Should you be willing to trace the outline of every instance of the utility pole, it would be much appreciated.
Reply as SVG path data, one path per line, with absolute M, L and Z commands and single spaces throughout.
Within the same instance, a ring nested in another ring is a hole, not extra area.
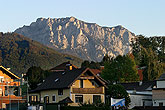
M 27 107 L 28 105 L 28 85 L 29 87 L 28 82 L 28 76 L 27 79 Z
M 10 94 L 9 94 L 10 106 L 10 110 L 11 110 L 11 88 L 10 89 L 11 84 L 11 80 L 10 79 L 9 86 L 10 84 L 9 88 L 9 92 Z

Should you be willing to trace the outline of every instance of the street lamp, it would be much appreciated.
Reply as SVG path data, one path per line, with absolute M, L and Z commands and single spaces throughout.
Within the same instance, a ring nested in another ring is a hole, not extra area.
M 28 88 L 29 86 L 28 81 L 28 77 L 26 73 L 24 74 L 22 74 L 22 79 L 25 75 L 26 77 L 26 81 L 25 82 L 27 86 L 26 89 L 26 94 L 27 98 L 26 96 L 27 104 L 28 107 Z

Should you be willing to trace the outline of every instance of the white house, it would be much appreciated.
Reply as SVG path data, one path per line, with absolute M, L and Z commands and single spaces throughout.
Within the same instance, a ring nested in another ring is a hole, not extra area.
M 121 83 L 121 85 L 123 85 L 129 94 L 130 96 L 131 102 L 129 106 L 129 109 L 131 109 L 135 107 L 136 106 L 152 106 L 152 89 L 154 85 L 155 87 L 155 81 L 146 81 L 142 82 L 143 81 L 139 82 L 125 83 Z

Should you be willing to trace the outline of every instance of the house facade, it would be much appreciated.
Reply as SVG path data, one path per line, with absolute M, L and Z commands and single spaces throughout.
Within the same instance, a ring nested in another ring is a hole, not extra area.
M 6 108 L 6 104 L 13 103 L 18 103 L 18 101 L 20 102 L 22 101 L 22 97 L 19 95 L 21 94 L 20 83 L 19 77 L 13 73 L 9 71 L 10 70 L 2 66 L 0 66 L 0 108 Z
M 129 94 L 131 102 L 129 106 L 129 109 L 131 109 L 135 107 L 144 106 L 152 106 L 152 89 L 156 84 L 156 82 L 154 81 L 141 81 L 139 82 L 125 83 L 121 83 L 121 85 L 123 85 Z
M 29 94 L 29 102 L 37 102 L 37 101 L 41 103 L 66 103 L 69 105 L 73 106 L 77 106 L 81 103 L 97 103 L 98 101 L 105 102 L 105 87 L 106 87 L 105 83 L 101 78 L 88 68 L 82 68 L 78 69 L 73 69 L 65 71 L 57 71 L 53 72 L 50 76 L 46 78 L 44 82 L 34 90 L 32 90 Z
M 165 106 L 165 79 L 161 80 L 157 80 L 156 82 L 156 85 L 153 89 L 152 91 L 153 97 L 152 96 L 153 106 Z

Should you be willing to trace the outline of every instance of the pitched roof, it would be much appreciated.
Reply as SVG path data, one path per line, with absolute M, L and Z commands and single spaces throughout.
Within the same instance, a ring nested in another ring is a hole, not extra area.
M 151 88 L 156 85 L 156 81 L 143 81 L 145 82 L 141 82 L 143 83 L 139 82 L 125 83 L 121 83 L 121 85 L 123 85 L 126 90 L 130 90 L 143 91 L 147 90 L 150 86 Z M 139 84 L 141 83 L 141 84 L 141 85 Z
M 68 103 L 73 103 L 73 101 L 69 98 L 71 97 L 66 97 L 66 98 L 58 102 L 63 104 Z
M 2 66 L 0 66 L 0 70 L 2 71 L 13 79 L 20 79 L 20 77 L 19 77 L 15 74 L 9 71 L 9 70 Z
M 101 74 L 101 71 L 98 69 L 90 69 L 93 73 L 97 75 Z
M 72 85 L 73 82 L 79 78 L 81 74 L 85 73 L 86 71 L 90 71 L 95 77 L 102 85 L 105 85 L 105 83 L 101 80 L 100 79 L 98 76 L 91 72 L 89 68 L 79 68 L 81 69 L 77 69 L 70 71 L 62 71 L 54 72 L 49 76 L 47 77 L 43 83 L 34 90 L 30 91 L 33 92 L 35 92 L 43 90 L 57 89 L 68 88 Z
M 102 78 L 100 77 L 101 71 L 102 70 L 96 69 L 90 69 L 92 73 L 93 72 L 96 76 L 97 75 L 99 79 L 103 81 L 104 83 L 108 84 L 108 82 Z
M 68 66 L 72 66 L 72 69 L 77 69 L 78 67 L 70 63 L 70 61 L 66 62 L 65 62 L 59 65 L 58 65 L 55 67 L 49 70 L 54 71 L 61 71 L 68 70 Z

